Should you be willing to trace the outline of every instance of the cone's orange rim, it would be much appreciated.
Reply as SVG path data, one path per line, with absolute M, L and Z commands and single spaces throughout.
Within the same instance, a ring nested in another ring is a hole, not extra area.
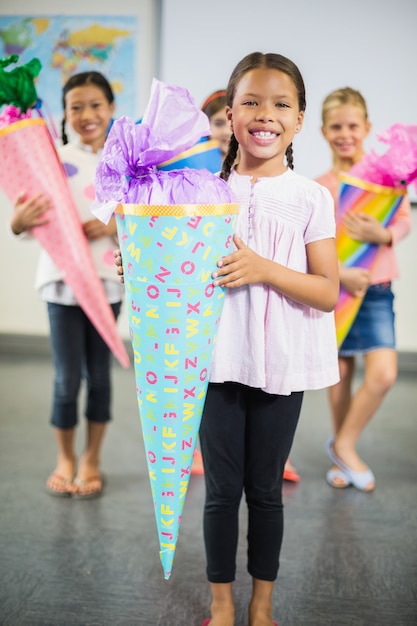
M 16 131 L 26 127 L 39 125 L 46 126 L 45 121 L 41 118 L 27 118 L 14 122 L 8 126 L 4 127 L 5 128 L 0 129 L 0 136 L 8 134 Z
M 141 216 L 152 216 L 156 217 L 169 216 L 177 217 L 190 216 L 219 216 L 239 213 L 239 203 L 220 203 L 218 204 L 189 204 L 167 205 L 131 204 L 118 204 L 114 213 L 119 214 Z
M 407 188 L 399 188 L 386 186 L 375 183 L 368 182 L 347 173 L 340 173 L 339 178 L 340 182 L 349 184 L 358 187 L 367 191 L 379 194 L 386 194 L 407 195 Z

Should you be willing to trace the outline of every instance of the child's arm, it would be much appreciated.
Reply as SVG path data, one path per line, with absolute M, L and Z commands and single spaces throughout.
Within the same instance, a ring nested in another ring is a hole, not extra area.
M 45 224 L 49 221 L 45 214 L 51 207 L 50 199 L 45 196 L 41 193 L 29 198 L 26 197 L 26 193 L 22 192 L 15 201 L 13 214 L 11 215 L 10 226 L 12 231 L 15 235 L 19 235 L 33 227 Z
M 375 218 L 363 213 L 355 214 L 349 211 L 343 216 L 343 220 L 348 236 L 358 241 L 382 245 L 394 245 L 400 240 L 408 234 L 412 226 L 411 210 L 409 198 L 405 196 L 401 203 L 390 224 L 386 228 Z
M 349 293 L 355 297 L 360 297 L 364 296 L 371 282 L 371 272 L 366 269 L 358 267 L 344 267 L 340 262 L 339 269 L 340 281 L 342 285 Z
M 391 245 L 392 237 L 390 229 L 383 226 L 376 218 L 364 213 L 355 214 L 351 212 L 347 212 L 343 217 L 343 221 L 346 231 L 346 233 L 350 238 L 360 242 L 364 242 L 374 244 L 378 244 Z
M 384 227 L 374 218 L 362 213 L 357 215 L 347 213 L 343 218 L 346 228 L 346 232 L 351 238 L 361 242 L 366 242 L 379 245 L 395 246 L 400 240 L 408 234 L 412 227 L 411 208 L 409 200 L 407 196 L 405 196 L 388 227 Z M 340 281 L 344 288 L 355 297 L 359 297 L 364 295 L 371 281 L 371 275 L 370 271 L 357 267 L 352 267 L 348 268 L 340 264 Z
M 267 284 L 291 299 L 322 311 L 332 311 L 336 305 L 339 293 L 339 281 L 338 264 L 335 240 L 330 238 L 307 244 L 306 249 L 309 269 L 308 273 L 299 272 L 260 256 L 248 247 L 235 235 L 234 240 L 237 250 L 218 262 L 219 270 L 213 272 L 214 284 L 229 288 L 235 288 L 246 284 L 263 283 Z
M 84 232 L 88 240 L 94 240 L 99 239 L 105 237 L 113 237 L 117 233 L 117 229 L 116 222 L 114 216 L 109 221 L 107 225 L 98 219 L 94 219 L 84 222 L 83 227 Z

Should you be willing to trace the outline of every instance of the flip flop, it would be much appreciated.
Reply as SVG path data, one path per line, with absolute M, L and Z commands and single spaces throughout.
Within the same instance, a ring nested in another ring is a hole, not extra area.
M 76 490 L 73 495 L 74 499 L 84 500 L 98 498 L 102 494 L 104 486 L 104 477 L 101 475 L 96 475 L 85 479 L 81 479 L 75 478 L 74 483 L 76 487 Z M 99 486 L 94 489 L 89 488 L 88 485 L 94 482 L 98 482 Z
M 375 483 L 375 477 L 373 473 L 369 468 L 364 471 L 356 471 L 349 468 L 335 452 L 333 445 L 333 438 L 330 438 L 326 444 L 327 453 L 331 461 L 336 465 L 344 472 L 345 476 L 354 487 L 366 493 L 373 491 L 375 485 L 370 489 L 365 488 L 371 483 Z
M 284 466 L 283 479 L 287 481 L 294 482 L 296 483 L 300 481 L 300 477 L 296 469 L 291 465 L 288 467 L 289 466 Z
M 66 478 L 56 472 L 52 472 L 48 478 L 46 484 L 46 489 L 49 495 L 56 497 L 70 497 L 74 494 L 75 490 L 74 482 L 74 478 Z M 58 489 L 53 488 L 48 484 L 51 479 L 55 480 L 59 485 Z
M 204 469 L 202 455 L 200 451 L 196 447 L 193 454 L 193 455 L 191 471 L 191 474 L 196 475 L 204 475 Z

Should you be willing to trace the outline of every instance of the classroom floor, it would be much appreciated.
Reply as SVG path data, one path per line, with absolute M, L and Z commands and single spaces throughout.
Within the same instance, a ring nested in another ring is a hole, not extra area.
M 108 485 L 101 499 L 85 501 L 54 498 L 45 493 L 44 483 L 54 464 L 55 447 L 48 419 L 53 371 L 49 355 L 0 350 L 0 626 L 198 626 L 209 613 L 209 592 L 206 580 L 202 530 L 204 477 L 191 477 L 171 578 L 165 581 L 159 559 L 154 515 L 141 435 L 132 370 L 114 366 L 114 418 L 106 437 L 102 462 Z M 359 450 L 376 474 L 377 488 L 371 495 L 353 489 L 334 490 L 325 483 L 324 476 L 329 464 L 323 446 L 331 431 L 325 392 L 307 393 L 291 457 L 302 477 L 299 484 L 284 484 L 285 530 L 279 577 L 274 595 L 274 617 L 281 626 L 407 626 L 417 625 L 417 496 L 416 365 L 414 356 L 361 439 Z M 251 584 L 245 568 L 245 509 L 242 505 L 237 577 L 235 587 L 237 611 L 236 626 L 247 626 L 246 609 Z M 84 429 L 80 426 L 77 443 L 80 450 Z

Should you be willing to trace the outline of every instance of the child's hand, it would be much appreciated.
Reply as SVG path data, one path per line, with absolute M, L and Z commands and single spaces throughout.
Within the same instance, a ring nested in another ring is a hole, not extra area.
M 376 244 L 384 244 L 389 245 L 391 242 L 391 232 L 381 224 L 376 218 L 364 213 L 360 213 L 356 214 L 352 212 L 348 212 L 344 215 L 343 220 L 348 236 L 357 241 Z
M 345 268 L 347 267 L 340 267 L 340 281 L 344 288 L 354 297 L 363 297 L 365 294 L 369 286 L 371 276 L 369 271 L 365 269 L 357 267 Z
M 124 272 L 123 268 L 121 252 L 119 248 L 113 252 L 114 258 L 114 262 L 117 269 L 117 275 L 119 276 L 119 280 L 123 285 L 124 281 L 124 275 L 123 277 Z
M 88 240 L 95 240 L 106 237 L 111 237 L 116 234 L 117 229 L 115 219 L 112 217 L 107 225 L 102 222 L 98 219 L 94 219 L 87 221 L 83 223 L 83 229 L 86 236 Z
M 217 264 L 219 268 L 212 275 L 215 286 L 222 286 L 228 288 L 235 288 L 247 284 L 261 282 L 262 278 L 261 268 L 262 264 L 265 260 L 244 244 L 240 238 L 235 234 L 233 240 L 237 250 L 228 256 L 222 258 Z
M 10 225 L 13 233 L 18 235 L 33 227 L 42 225 L 48 223 L 49 220 L 45 217 L 45 213 L 52 207 L 50 199 L 41 193 L 26 199 L 26 193 L 22 192 L 17 198 L 14 205 L 14 211 L 11 218 Z

